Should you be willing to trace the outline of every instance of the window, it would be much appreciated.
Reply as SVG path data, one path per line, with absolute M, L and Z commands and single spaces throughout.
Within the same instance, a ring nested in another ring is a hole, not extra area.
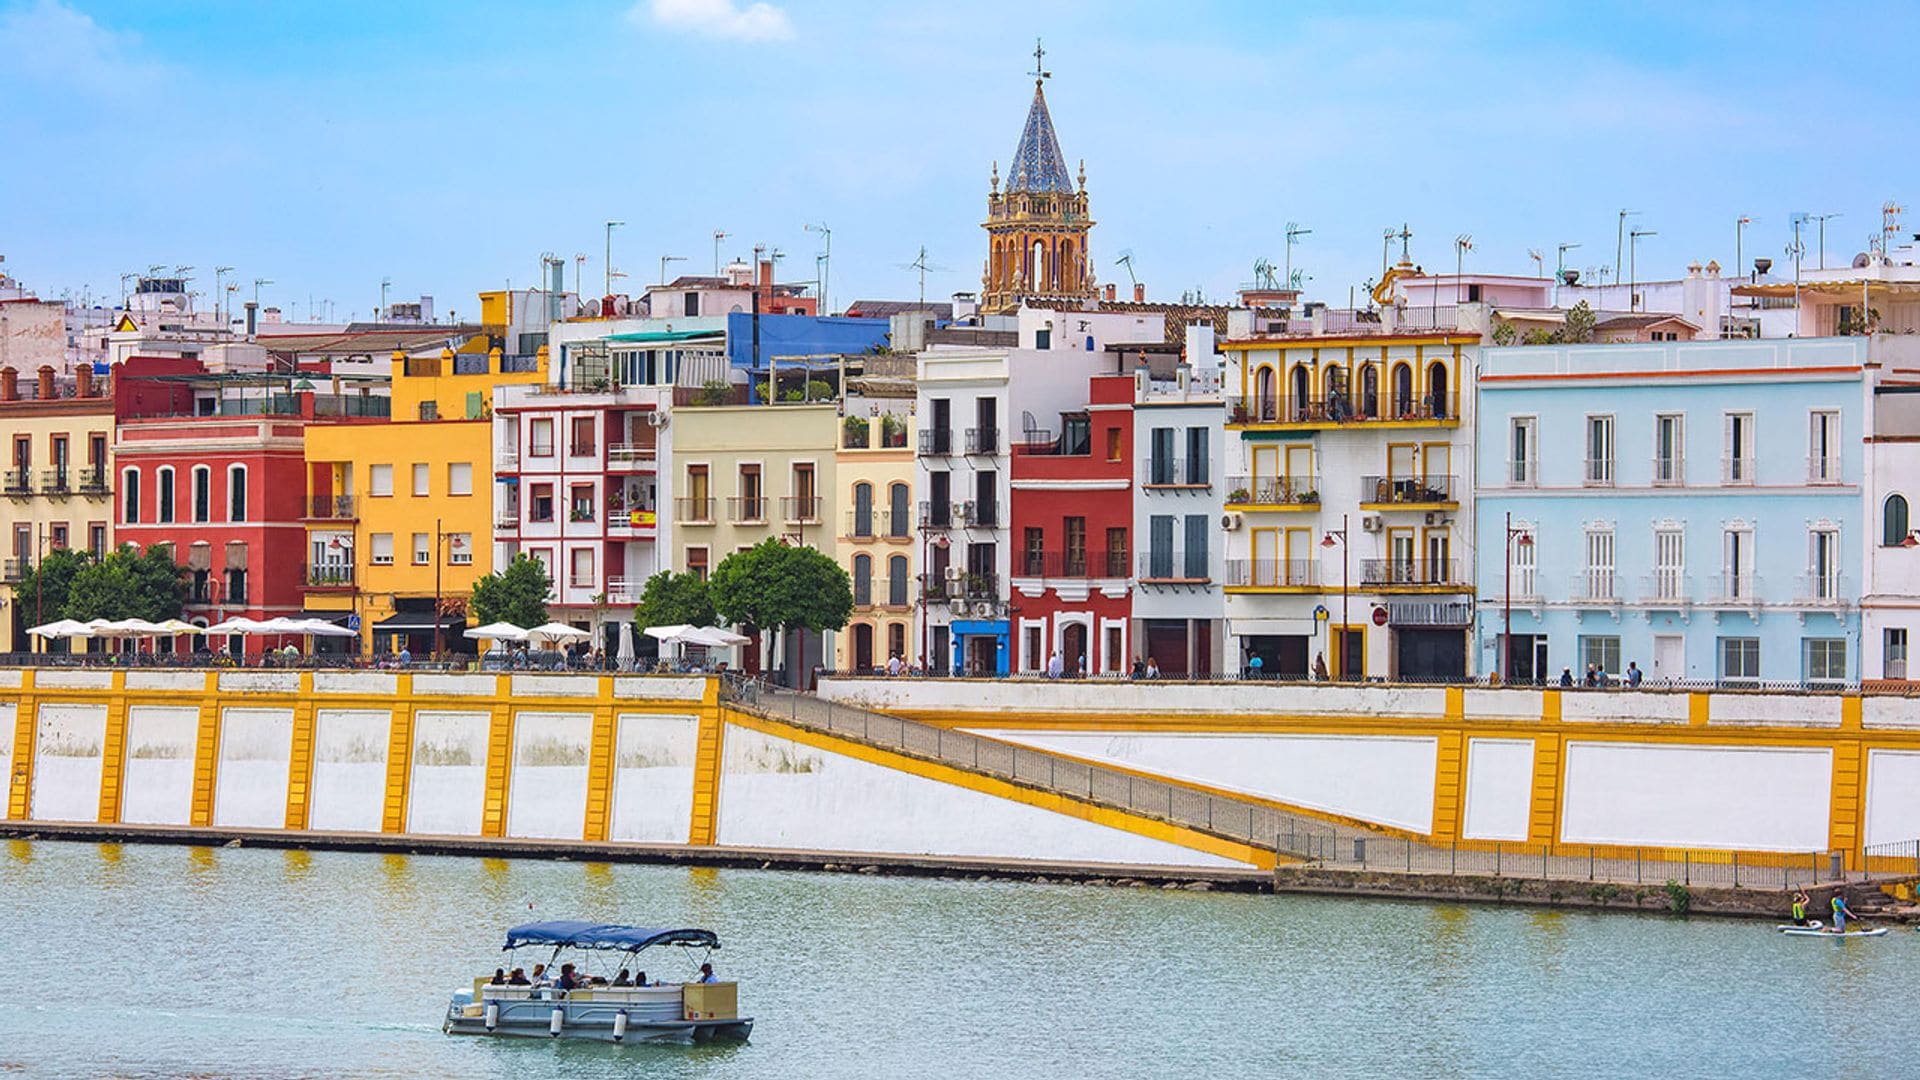
M 1124 450 L 1123 441 L 1123 433 L 1120 427 L 1116 426 L 1106 430 L 1106 459 L 1110 462 L 1120 461 Z
M 93 524 L 89 526 L 88 550 L 97 559 L 105 558 L 107 546 L 107 526 L 103 524 Z
M 1882 545 L 1887 546 L 1900 546 L 1911 533 L 1909 502 L 1902 494 L 1892 494 L 1887 497 L 1883 504 L 1883 532 Z
M 853 559 L 852 588 L 854 605 L 861 607 L 871 606 L 872 601 L 872 559 L 870 555 L 860 554 Z
M 1675 601 L 1686 597 L 1684 530 L 1679 528 L 1663 526 L 1655 530 L 1655 572 L 1652 591 L 1653 598 L 1662 601 Z
M 709 466 L 703 464 L 686 466 L 686 488 L 688 505 L 686 516 L 689 521 L 705 522 L 710 520 L 712 512 L 710 503 Z
M 1620 638 L 1616 635 L 1584 635 L 1579 638 L 1579 648 L 1582 673 L 1590 666 L 1609 676 L 1618 676 L 1622 670 L 1620 656 Z
M 860 538 L 871 538 L 874 534 L 873 489 L 871 484 L 863 481 L 854 485 L 851 535 Z
M 1657 485 L 1675 485 L 1684 484 L 1684 416 L 1680 414 L 1660 414 L 1655 417 L 1655 450 L 1653 482 Z
M 910 509 L 911 493 L 909 485 L 902 483 L 895 483 L 889 487 L 889 524 L 887 535 L 891 537 L 902 538 L 910 536 Z
M 432 534 L 421 532 L 412 533 L 412 562 L 416 565 L 425 565 L 431 563 L 432 551 Z
M 229 605 L 244 605 L 248 604 L 247 583 L 247 570 L 238 568 L 231 568 L 226 571 L 226 584 L 223 602 Z
M 683 315 L 690 317 L 697 317 L 700 313 L 700 298 L 699 293 L 690 290 L 684 293 Z
M 1208 515 L 1187 515 L 1185 519 L 1185 543 L 1184 578 L 1203 582 L 1209 578 L 1208 565 L 1208 538 L 1213 519 Z
M 1066 576 L 1083 576 L 1087 571 L 1086 529 L 1086 519 L 1082 517 L 1066 517 L 1063 523 L 1064 547 L 1064 572 Z
M 1847 643 L 1845 638 L 1803 638 L 1804 678 L 1809 685 L 1833 685 L 1845 683 L 1847 677 Z
M 393 466 L 389 464 L 375 464 L 370 466 L 368 491 L 370 496 L 379 497 L 390 497 L 393 493 Z
M 192 492 L 192 521 L 199 523 L 209 522 L 211 518 L 211 468 L 203 465 L 194 467 L 191 474 Z
M 414 463 L 412 467 L 412 494 L 416 497 L 425 497 L 430 495 L 430 465 L 423 463 Z
M 1532 543 L 1519 543 L 1517 538 L 1511 546 L 1512 554 L 1511 594 L 1520 597 L 1537 597 L 1537 554 L 1540 543 L 1537 529 L 1529 529 L 1529 535 L 1534 539 Z
M 1758 683 L 1760 676 L 1760 658 L 1759 639 L 1752 637 L 1722 637 L 1717 640 L 1718 666 L 1718 677 L 1720 682 L 1735 685 L 1750 685 Z
M 69 545 L 69 526 L 63 523 L 51 524 L 49 540 L 50 546 L 53 550 L 66 550 Z
M 591 457 L 596 454 L 595 419 L 590 416 L 572 418 L 570 425 L 571 436 L 569 453 L 573 456 Z
M 31 467 L 31 437 L 23 435 L 14 437 L 13 458 L 14 467 L 23 471 Z
M 229 467 L 228 483 L 229 509 L 228 520 L 232 522 L 244 522 L 248 520 L 248 471 L 244 465 L 233 465 Z
M 761 466 L 756 463 L 740 465 L 737 479 L 738 505 L 732 518 L 737 521 L 763 521 L 766 517 Z
M 1808 599 L 1825 603 L 1841 599 L 1839 532 L 1830 527 L 1816 527 L 1809 530 L 1809 555 L 1807 584 L 1802 594 Z
M 570 552 L 570 566 L 569 583 L 572 588 L 593 588 L 596 584 L 594 551 L 590 548 L 576 548 Z
M 471 463 L 460 462 L 448 464 L 448 494 L 454 496 L 468 496 L 472 494 L 472 478 L 473 468 Z
M 594 485 L 590 483 L 570 485 L 569 494 L 569 520 L 573 522 L 591 522 L 595 520 Z
M 1174 517 L 1170 515 L 1152 515 L 1149 520 L 1149 531 L 1148 578 L 1164 580 L 1173 577 L 1174 547 Z
M 686 562 L 687 572 L 694 575 L 703 581 L 707 579 L 709 571 L 709 552 L 707 547 L 703 546 L 686 548 Z
M 1834 484 L 1842 481 L 1842 463 L 1839 456 L 1840 428 L 1838 412 L 1830 410 L 1814 410 L 1809 413 L 1808 480 L 1810 484 Z
M 1209 483 L 1209 470 L 1210 458 L 1208 429 L 1204 427 L 1188 427 L 1187 432 L 1186 448 L 1187 456 L 1184 472 L 1184 483 L 1191 485 L 1205 485 Z
M 951 474 L 945 470 L 932 470 L 928 472 L 929 488 L 929 500 L 928 515 L 930 519 L 929 524 L 935 527 L 946 527 L 952 523 Z
M 1752 575 L 1754 552 L 1754 538 L 1751 530 L 1743 527 L 1729 527 L 1723 535 L 1723 598 L 1730 600 L 1749 600 L 1753 598 L 1755 586 Z
M 1904 627 L 1888 627 L 1883 630 L 1883 677 L 1889 679 L 1899 679 L 1904 680 L 1907 676 L 1908 630 Z
M 894 555 L 888 559 L 888 604 L 895 607 L 904 607 L 908 605 L 909 581 L 908 558 L 904 555 Z
M 473 539 L 471 533 L 444 533 L 448 549 L 448 564 L 453 565 L 471 565 L 473 561 Z
M 553 457 L 553 443 L 554 439 L 553 420 L 549 418 L 534 418 L 529 423 L 529 455 L 533 457 Z
M 163 466 L 156 470 L 156 488 L 155 521 L 161 523 L 172 523 L 175 519 L 175 469 L 171 466 Z
M 370 564 L 377 566 L 391 566 L 394 561 L 394 539 L 392 533 L 375 533 L 370 535 Z
M 1723 484 L 1752 484 L 1754 480 L 1754 419 L 1751 413 L 1726 413 L 1724 421 L 1723 462 Z
M 554 489 L 552 483 L 540 483 L 531 485 L 528 506 L 528 522 L 549 523 L 554 520 Z
M 1615 536 L 1612 528 L 1590 528 L 1586 534 L 1584 590 L 1580 598 L 1594 600 L 1610 600 L 1617 597 L 1615 578 Z
M 1151 432 L 1148 484 L 1171 485 L 1174 481 L 1176 465 L 1175 460 L 1175 428 L 1154 428 Z
M 980 471 L 975 474 L 976 486 L 977 524 L 984 527 L 992 527 L 998 524 L 997 503 L 997 471 Z
M 1537 482 L 1535 459 L 1537 449 L 1535 440 L 1536 420 L 1532 417 L 1516 417 L 1511 420 L 1509 459 L 1509 485 L 1519 487 L 1531 487 Z
M 1044 562 L 1044 532 L 1042 528 L 1029 526 L 1024 529 L 1023 558 L 1023 575 L 1028 576 L 1040 576 L 1045 573 Z
M 1124 578 L 1131 575 L 1129 556 L 1128 530 L 1124 527 L 1109 527 L 1106 531 L 1106 546 L 1104 554 L 1104 567 L 1101 572 L 1103 576 Z
M 140 509 L 140 469 L 130 467 L 123 470 L 122 479 L 122 522 L 128 524 L 137 524 L 141 522 Z
M 1614 416 L 1587 416 L 1586 439 L 1586 466 L 1584 480 L 1587 485 L 1608 486 L 1614 483 Z

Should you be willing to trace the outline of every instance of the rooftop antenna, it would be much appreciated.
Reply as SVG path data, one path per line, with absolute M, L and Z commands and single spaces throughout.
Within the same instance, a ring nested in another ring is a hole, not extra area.
M 1622 208 L 1618 213 L 1616 245 L 1616 259 L 1614 264 L 1616 268 L 1625 256 L 1625 246 L 1626 218 L 1630 216 L 1636 216 L 1641 212 Z M 1617 272 L 1614 278 L 1617 284 Z
M 823 236 L 824 251 L 816 256 L 816 271 L 818 279 L 818 286 L 820 314 L 829 314 L 827 292 L 830 281 L 831 238 L 832 230 L 824 222 L 817 224 L 803 224 L 803 231 L 818 232 Z
M 262 286 L 274 284 L 272 279 L 259 278 L 253 280 L 253 302 L 257 307 L 259 299 L 259 291 Z
M 388 317 L 387 292 L 392 282 L 390 277 L 383 277 L 380 283 L 380 305 L 376 312 L 374 321 L 379 322 Z
M 1656 231 L 1635 229 L 1630 231 L 1629 261 L 1630 275 L 1629 289 L 1630 311 L 1637 310 L 1637 243 L 1643 237 L 1658 235 Z
M 941 265 L 929 263 L 927 250 L 923 245 L 919 249 L 915 260 L 907 264 L 902 264 L 902 268 L 907 269 L 917 270 L 919 275 L 919 304 L 924 308 L 925 302 L 925 280 L 928 272 L 944 272 L 947 268 Z
M 660 284 L 664 286 L 667 282 L 667 268 L 670 263 L 680 261 L 687 261 L 687 257 L 672 255 L 662 255 L 660 261 L 661 265 L 660 278 Z
M 1119 257 L 1115 261 L 1115 265 L 1124 266 L 1128 272 L 1131 285 L 1137 288 L 1138 282 L 1133 267 L 1133 254 L 1130 248 L 1121 250 Z
M 1832 212 L 1824 214 L 1812 215 L 1811 219 L 1817 224 L 1818 248 L 1818 268 L 1824 270 L 1824 234 L 1825 224 L 1828 220 L 1842 216 L 1841 212 Z
M 1269 260 L 1263 257 L 1256 260 L 1253 269 L 1256 288 L 1270 290 L 1280 288 L 1274 273 L 1274 268 Z
M 1889 200 L 1882 205 L 1881 243 L 1880 247 L 1883 258 L 1889 256 L 1892 249 L 1892 237 L 1901 230 L 1899 216 L 1906 208 L 1893 201 Z
M 603 295 L 610 296 L 614 274 L 611 258 L 611 239 L 614 228 L 625 225 L 622 221 L 609 220 L 605 224 L 605 290 Z
M 1535 248 L 1529 248 L 1527 254 L 1530 259 L 1536 263 L 1536 277 L 1544 276 L 1544 257 L 1541 251 Z
M 1736 273 L 1742 272 L 1744 265 L 1743 247 L 1744 231 L 1746 227 L 1754 223 L 1757 219 L 1747 215 L 1740 215 L 1736 221 L 1736 256 L 1734 264 L 1734 269 Z
M 581 280 L 583 268 L 588 256 L 584 253 L 576 253 L 575 257 L 576 281 L 575 294 L 578 301 L 582 296 L 582 284 Z
M 230 290 L 222 286 L 225 275 L 232 272 L 235 268 L 231 266 L 216 266 L 216 318 L 224 328 L 227 324 L 223 310 L 223 304 Z
M 1805 212 L 1794 212 L 1789 219 L 1793 232 L 1793 239 L 1785 249 L 1785 254 L 1793 258 L 1795 266 L 1795 309 L 1797 314 L 1800 307 L 1800 282 L 1803 258 L 1805 252 L 1804 243 L 1801 232 L 1812 216 Z
M 721 265 L 720 258 L 721 242 L 730 235 L 723 230 L 715 229 L 712 234 L 713 246 L 713 262 L 714 268 L 713 273 L 716 278 L 720 276 Z
M 1285 277 L 1290 286 L 1293 280 L 1291 261 L 1292 249 L 1302 236 L 1311 234 L 1312 230 L 1293 222 L 1288 222 L 1285 227 Z
M 1473 249 L 1472 238 L 1470 234 L 1460 234 L 1455 238 L 1454 245 L 1456 253 L 1456 304 L 1461 301 L 1464 258 L 1464 253 Z
M 1581 244 L 1568 242 L 1557 245 L 1557 260 L 1554 291 L 1554 305 L 1558 307 L 1558 289 L 1565 280 L 1566 273 L 1565 266 L 1565 255 L 1567 251 L 1579 248 Z

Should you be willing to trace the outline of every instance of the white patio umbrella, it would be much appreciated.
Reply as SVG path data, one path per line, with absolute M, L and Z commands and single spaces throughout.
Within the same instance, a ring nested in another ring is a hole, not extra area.
M 702 643 L 720 646 L 731 646 L 744 645 L 751 642 L 751 638 L 721 627 L 695 628 L 695 633 L 702 639 Z
M 139 618 L 129 618 L 108 623 L 102 630 L 119 636 L 142 637 L 162 635 L 166 632 L 157 624 Z
M 635 661 L 635 646 L 631 621 L 620 622 L 616 660 L 618 668 L 623 672 L 633 670 Z
M 556 643 L 586 640 L 592 636 L 589 632 L 555 622 L 550 622 L 527 631 L 527 640 L 538 643 Z
M 81 638 L 93 636 L 93 631 L 86 624 L 70 619 L 60 619 L 53 622 L 30 628 L 26 631 L 29 635 L 45 638 Z
M 646 634 L 664 643 L 680 640 L 681 636 L 696 628 L 689 624 L 673 624 L 664 626 L 650 627 L 645 630 Z
M 465 630 L 463 636 L 467 639 L 492 641 L 498 643 L 509 642 L 514 643 L 523 642 L 528 639 L 528 631 L 511 623 L 500 621 Z
M 301 632 L 314 636 L 331 637 L 356 637 L 358 632 L 322 619 L 308 618 L 306 619 L 291 620 L 301 627 Z
M 155 624 L 163 633 L 170 635 L 186 633 L 191 634 L 205 633 L 205 629 L 182 621 L 178 619 L 168 619 Z
M 231 634 L 254 635 L 276 632 L 265 628 L 264 622 L 243 617 L 234 617 L 205 628 L 203 632 L 209 635 Z

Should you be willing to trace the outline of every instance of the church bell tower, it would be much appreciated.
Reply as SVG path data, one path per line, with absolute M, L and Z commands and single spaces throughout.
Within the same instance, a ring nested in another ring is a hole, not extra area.
M 1076 180 L 1069 176 L 1044 95 L 1044 50 L 1036 42 L 1035 93 L 1002 190 L 996 162 L 993 171 L 987 218 L 983 225 L 989 235 L 989 250 L 982 281 L 982 311 L 1001 314 L 1017 309 L 1023 300 L 1083 302 L 1096 299 L 1096 286 L 1087 245 L 1092 221 L 1089 216 L 1083 161 Z

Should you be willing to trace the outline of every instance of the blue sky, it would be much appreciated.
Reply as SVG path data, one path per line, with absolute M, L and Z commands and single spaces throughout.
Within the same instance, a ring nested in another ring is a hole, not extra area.
M 1883 201 L 1913 197 L 1915 84 L 1896 76 L 1915 10 L 1887 4 L 1845 19 L 1775 4 L 1186 4 L 1106 2 L 905 5 L 733 0 L 511 3 L 154 4 L 0 0 L 0 248 L 8 269 L 45 295 L 118 293 L 121 272 L 186 263 L 210 294 L 214 265 L 274 281 L 261 296 L 304 318 L 310 297 L 367 318 L 388 276 L 396 299 L 431 293 L 441 309 L 473 314 L 475 290 L 531 282 L 542 252 L 585 255 L 590 294 L 602 276 L 603 221 L 621 219 L 613 261 L 639 284 L 658 278 L 662 254 L 689 257 L 669 272 L 710 270 L 717 227 L 729 257 L 762 242 L 787 252 L 782 278 L 812 278 L 819 241 L 802 223 L 825 221 L 833 230 L 832 299 L 914 295 L 914 252 L 929 249 L 929 295 L 978 287 L 988 165 L 1010 157 L 1028 106 L 1034 34 L 1047 38 L 1050 104 L 1070 166 L 1086 159 L 1101 279 L 1127 281 L 1114 257 L 1128 249 L 1155 299 L 1229 295 L 1262 256 L 1281 263 L 1288 220 L 1313 229 L 1293 253 L 1311 295 L 1337 303 L 1379 270 L 1383 229 L 1410 222 L 1415 260 L 1451 270 L 1453 236 L 1472 233 L 1471 270 L 1530 273 L 1529 251 L 1577 241 L 1570 266 L 1612 264 L 1617 209 L 1641 210 L 1640 275 L 1677 274 L 1690 259 L 1732 261 L 1735 217 L 1754 215 L 1746 253 L 1781 257 L 1791 211 L 1842 212 L 1828 227 L 1829 261 L 1862 249 Z

